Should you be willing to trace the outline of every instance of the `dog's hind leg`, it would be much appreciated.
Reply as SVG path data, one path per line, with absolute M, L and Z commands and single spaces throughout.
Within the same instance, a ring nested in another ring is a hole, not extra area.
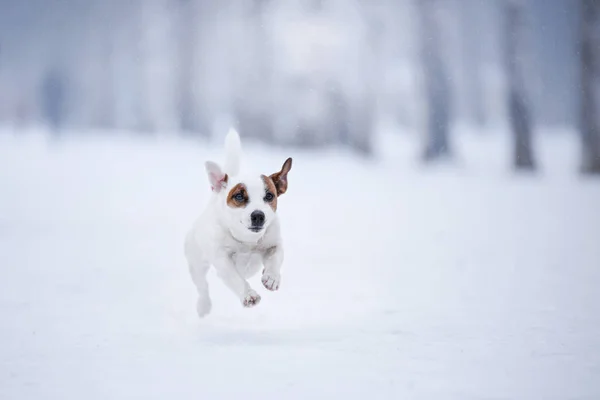
M 193 281 L 197 289 L 198 297 L 196 307 L 199 317 L 205 317 L 211 310 L 211 303 L 208 286 L 207 277 L 206 277 L 210 267 L 210 265 L 207 261 L 201 260 L 188 260 L 189 269 Z

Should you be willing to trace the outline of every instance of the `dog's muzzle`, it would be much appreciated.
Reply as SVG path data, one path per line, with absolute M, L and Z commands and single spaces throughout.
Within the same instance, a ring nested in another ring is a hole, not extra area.
M 255 232 L 256 232 L 260 231 L 263 227 L 265 222 L 265 216 L 264 212 L 257 210 L 252 212 L 250 216 L 251 222 L 251 226 L 249 229 Z

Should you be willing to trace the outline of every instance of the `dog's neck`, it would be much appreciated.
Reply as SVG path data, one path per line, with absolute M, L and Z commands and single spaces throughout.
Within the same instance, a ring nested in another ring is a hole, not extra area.
M 236 235 L 229 229 L 227 229 L 229 236 L 236 242 L 243 245 L 248 246 L 259 246 L 263 240 L 264 236 L 265 236 L 266 232 L 262 235 L 258 236 L 255 240 L 247 240 L 236 237 Z

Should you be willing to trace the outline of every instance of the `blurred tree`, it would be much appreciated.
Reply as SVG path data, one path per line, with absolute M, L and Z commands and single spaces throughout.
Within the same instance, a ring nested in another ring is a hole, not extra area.
M 583 173 L 600 174 L 600 0 L 581 0 L 580 60 L 581 70 L 581 96 L 580 129 L 582 144 L 582 162 L 581 169 Z
M 416 3 L 421 24 L 421 58 L 424 78 L 426 109 L 426 136 L 424 152 L 422 156 L 424 161 L 429 161 L 451 155 L 451 151 L 448 140 L 450 117 L 450 105 L 451 99 L 447 68 L 443 59 L 441 45 L 441 36 L 442 16 L 440 8 L 441 0 L 421 0 Z
M 461 30 L 462 38 L 461 42 L 462 46 L 463 80 L 464 84 L 463 89 L 465 93 L 466 115 L 469 120 L 478 126 L 484 125 L 486 121 L 483 82 L 483 65 L 482 44 L 484 37 L 482 26 L 482 7 L 486 7 L 489 3 L 481 2 L 481 0 L 462 0 L 460 3 Z
M 177 106 L 178 100 L 176 92 L 177 83 L 176 78 L 176 63 L 178 62 L 176 49 L 175 10 L 170 0 L 139 0 L 138 11 L 141 25 L 139 46 L 140 64 L 140 75 L 142 84 L 141 111 L 141 125 L 144 131 L 153 133 L 158 131 L 173 130 L 179 127 L 180 121 Z
M 273 58 L 271 50 L 271 39 L 268 34 L 267 19 L 272 4 L 271 0 L 253 0 L 246 5 L 245 16 L 249 22 L 247 46 L 252 49 L 253 59 L 252 65 L 247 68 L 249 72 L 245 78 L 245 96 L 235 96 L 234 105 L 236 118 L 239 124 L 239 128 L 243 136 L 257 138 L 266 142 L 274 142 L 278 140 L 273 129 L 272 106 L 272 82 L 273 72 L 271 63 Z
M 197 72 L 198 44 L 199 34 L 198 21 L 206 17 L 201 11 L 205 1 L 203 0 L 178 0 L 179 28 L 180 28 L 178 40 L 179 48 L 179 86 L 178 90 L 179 96 L 178 103 L 179 125 L 182 130 L 189 133 L 206 132 L 206 130 L 201 130 L 200 124 L 198 100 L 195 85 Z
M 508 88 L 508 107 L 510 124 L 514 137 L 514 165 L 516 169 L 529 170 L 536 169 L 532 150 L 532 135 L 531 120 L 525 81 L 526 69 L 525 25 L 524 16 L 524 5 L 522 0 L 505 0 L 505 58 Z

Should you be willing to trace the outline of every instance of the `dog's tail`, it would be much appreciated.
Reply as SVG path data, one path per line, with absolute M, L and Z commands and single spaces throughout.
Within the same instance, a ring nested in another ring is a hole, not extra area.
M 230 128 L 225 138 L 225 153 L 224 172 L 230 176 L 234 176 L 238 174 L 240 169 L 241 159 L 241 144 L 240 137 L 238 133 L 234 128 Z

